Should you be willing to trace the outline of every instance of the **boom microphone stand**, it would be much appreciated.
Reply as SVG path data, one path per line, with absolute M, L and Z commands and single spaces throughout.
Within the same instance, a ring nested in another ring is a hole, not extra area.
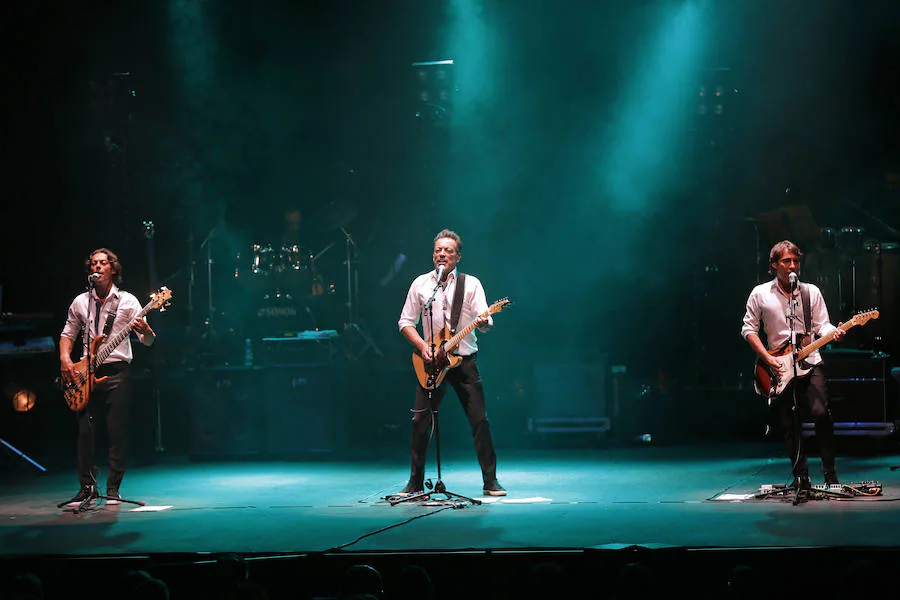
M 425 390 L 427 394 L 429 409 L 432 415 L 432 422 L 434 433 L 436 457 L 437 479 L 432 490 L 419 492 L 405 497 L 390 500 L 391 505 L 423 499 L 429 500 L 433 494 L 442 494 L 446 497 L 444 502 L 455 506 L 459 500 L 478 505 L 483 503 L 479 500 L 465 496 L 447 490 L 441 478 L 440 435 L 439 426 L 439 412 L 433 397 L 434 387 L 429 385 Z M 438 268 L 438 282 L 431 296 L 425 304 L 424 311 L 428 313 L 429 335 L 431 342 L 432 361 L 435 361 L 434 368 L 440 369 L 440 365 L 436 363 L 436 347 L 435 340 L 432 334 L 434 330 L 434 318 L 432 306 L 437 290 L 441 287 L 444 266 Z M 423 319 L 423 327 L 427 320 Z

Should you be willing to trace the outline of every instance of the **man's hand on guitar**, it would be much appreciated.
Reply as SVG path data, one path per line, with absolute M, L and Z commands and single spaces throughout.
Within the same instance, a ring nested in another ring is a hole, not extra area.
M 431 350 L 431 345 L 423 341 L 419 348 L 419 352 L 423 360 L 428 364 L 433 358 Z
M 846 331 L 841 328 L 843 324 L 842 322 L 837 325 L 837 329 L 833 333 L 833 337 L 834 341 L 839 341 L 846 335 Z
M 152 338 L 155 334 L 149 324 L 145 318 L 138 318 L 133 321 L 133 327 L 134 331 L 141 335 L 151 336 Z
M 768 355 L 765 357 L 765 361 L 768 367 L 770 372 L 775 376 L 779 378 L 785 374 L 783 372 L 785 367 L 782 363 L 772 357 Z
M 70 383 L 76 381 L 76 370 L 74 365 L 71 360 L 63 360 L 61 363 L 60 374 L 61 372 L 62 381 L 66 383 Z

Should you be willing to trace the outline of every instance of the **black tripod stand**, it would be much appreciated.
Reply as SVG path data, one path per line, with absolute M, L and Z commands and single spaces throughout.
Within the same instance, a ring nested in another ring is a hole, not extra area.
M 92 481 L 89 487 L 90 492 L 87 498 L 82 499 L 77 506 L 73 508 L 73 513 L 79 513 L 89 509 L 94 501 L 101 499 L 106 500 L 108 504 L 111 501 L 118 503 L 128 503 L 140 506 L 145 506 L 145 503 L 141 501 L 126 499 L 119 496 L 115 497 L 99 494 L 97 487 L 97 476 L 99 469 L 94 467 L 91 472 L 91 477 Z M 57 508 L 61 508 L 77 501 L 78 495 L 75 497 L 57 504 Z
M 479 500 L 475 499 L 458 494 L 447 490 L 442 480 L 441 471 L 440 439 L 439 418 L 439 412 L 434 402 L 433 393 L 433 389 L 428 388 L 427 392 L 429 403 L 429 408 L 432 415 L 435 438 L 436 464 L 437 472 L 437 479 L 432 489 L 427 491 L 423 491 L 404 497 L 390 499 L 390 504 L 394 506 L 400 503 L 406 502 L 417 501 L 421 499 L 430 500 L 433 494 L 441 494 L 445 496 L 444 502 L 451 504 L 456 504 L 457 500 L 479 505 L 483 503 Z
M 446 498 L 442 501 L 455 506 L 459 500 L 477 505 L 483 504 L 480 500 L 464 496 L 447 490 L 441 478 L 440 433 L 439 422 L 439 414 L 434 397 L 435 386 L 432 384 L 433 376 L 425 388 L 427 394 L 429 409 L 431 413 L 435 440 L 437 479 L 432 490 L 423 491 L 399 498 L 394 497 L 389 500 L 392 506 L 404 502 L 416 501 L 422 499 L 431 500 L 432 494 L 443 494 Z M 429 323 L 431 333 L 434 329 L 432 306 L 437 291 L 441 286 L 441 277 L 445 267 L 441 266 L 438 272 L 438 283 L 431 296 L 425 304 L 424 310 L 429 314 L 429 320 L 422 320 Z M 432 368 L 440 370 L 441 366 L 437 358 L 437 349 L 434 336 L 429 334 L 431 342 Z

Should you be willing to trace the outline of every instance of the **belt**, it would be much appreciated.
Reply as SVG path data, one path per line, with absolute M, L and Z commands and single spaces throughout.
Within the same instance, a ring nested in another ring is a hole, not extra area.
M 95 374 L 100 376 L 116 374 L 126 370 L 130 364 L 128 361 L 121 360 L 119 361 L 115 361 L 104 363 L 96 368 Z

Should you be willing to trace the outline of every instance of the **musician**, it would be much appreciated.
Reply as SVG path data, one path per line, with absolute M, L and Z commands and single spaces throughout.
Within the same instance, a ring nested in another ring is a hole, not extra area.
M 60 366 L 62 380 L 69 382 L 76 381 L 76 368 L 71 356 L 76 341 L 81 337 L 81 360 L 86 356 L 88 330 L 91 342 L 108 329 L 107 339 L 115 337 L 131 326 L 144 346 L 153 346 L 156 335 L 145 318 L 133 318 L 142 311 L 142 306 L 134 295 L 119 289 L 122 279 L 122 266 L 116 254 L 109 249 L 101 248 L 91 252 L 85 263 L 85 268 L 91 282 L 91 289 L 75 297 L 68 309 L 67 320 L 60 337 Z M 81 489 L 70 502 L 79 504 L 91 497 L 97 484 L 95 460 L 94 419 L 105 413 L 109 447 L 108 451 L 109 467 L 106 484 L 106 495 L 110 497 L 107 504 L 119 504 L 119 490 L 126 468 L 127 427 L 131 388 L 128 369 L 133 357 L 130 336 L 126 337 L 95 370 L 96 378 L 107 377 L 104 381 L 96 383 L 90 393 L 86 407 L 77 413 L 78 432 L 77 451 L 77 465 Z
M 813 340 L 804 341 L 805 319 L 799 276 L 802 253 L 793 242 L 786 240 L 773 245 L 769 256 L 770 272 L 776 276 L 773 280 L 756 286 L 749 295 L 743 320 L 742 335 L 756 352 L 760 360 L 779 378 L 793 375 L 793 366 L 785 366 L 771 355 L 770 351 L 780 350 L 790 342 L 791 329 L 797 333 L 795 348 L 807 345 Z M 829 407 L 825 377 L 822 367 L 823 360 L 819 352 L 815 350 L 804 361 L 813 367 L 807 376 L 793 378 L 780 396 L 775 397 L 772 406 L 775 420 L 789 449 L 792 465 L 793 487 L 799 491 L 811 490 L 807 453 L 800 434 L 801 417 L 813 419 L 826 485 L 839 483 L 835 467 L 835 444 L 833 423 Z M 810 324 L 811 332 L 805 332 L 820 338 L 833 332 L 833 339 L 838 342 L 846 332 L 831 324 L 824 299 L 818 286 L 803 283 L 809 294 Z M 763 343 L 759 335 L 760 325 L 764 328 L 768 349 Z M 795 400 L 800 413 L 794 415 Z
M 445 326 L 450 327 L 452 306 L 459 276 L 457 265 L 461 259 L 462 241 L 457 233 L 444 228 L 434 239 L 433 260 L 436 270 L 418 276 L 411 284 L 398 324 L 401 334 L 411 343 L 426 362 L 434 359 L 441 361 L 445 355 L 442 348 L 432 350 L 431 341 Z M 478 348 L 476 332 L 473 331 L 462 339 L 455 352 L 463 357 L 459 365 L 449 370 L 444 381 L 432 392 L 434 409 L 439 406 L 446 392 L 447 384 L 453 387 L 470 423 L 476 452 L 483 476 L 483 495 L 505 496 L 507 492 L 497 480 L 496 469 L 497 460 L 488 419 L 483 384 L 476 362 Z M 425 462 L 433 419 L 427 391 L 418 384 L 413 412 L 411 446 L 411 472 L 409 481 L 400 493 L 406 495 L 424 491 Z M 464 292 L 457 329 L 462 329 L 474 322 L 478 331 L 487 332 L 493 325 L 492 317 L 483 315 L 489 312 L 484 290 L 478 278 L 467 274 L 464 283 Z M 434 292 L 433 311 L 425 310 L 425 304 Z M 421 316 L 425 340 L 416 328 Z

